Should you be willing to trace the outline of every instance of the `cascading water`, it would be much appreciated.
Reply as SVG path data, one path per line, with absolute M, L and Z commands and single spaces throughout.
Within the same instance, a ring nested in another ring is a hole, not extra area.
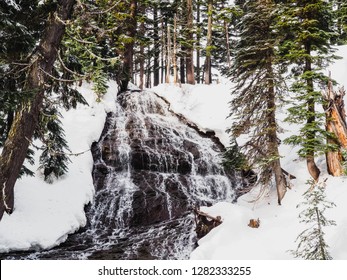
M 94 163 L 93 175 L 96 194 L 93 203 L 87 207 L 88 225 L 79 232 L 71 235 L 65 243 L 51 250 L 20 255 L 21 258 L 66 259 L 186 259 L 195 246 L 194 218 L 191 209 L 197 205 L 207 205 L 222 201 L 233 201 L 235 197 L 236 180 L 234 174 L 226 174 L 220 164 L 221 147 L 208 136 L 182 121 L 180 117 L 168 110 L 168 104 L 152 92 L 126 92 L 118 95 L 116 111 L 108 114 L 104 130 L 100 139 L 92 148 Z

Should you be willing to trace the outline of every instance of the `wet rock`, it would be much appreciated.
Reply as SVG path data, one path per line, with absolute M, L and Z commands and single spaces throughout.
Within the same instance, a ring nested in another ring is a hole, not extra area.
M 194 220 L 191 210 L 195 205 L 210 205 L 219 201 L 233 201 L 235 197 L 234 189 L 237 185 L 233 172 L 225 173 L 220 163 L 220 152 L 224 150 L 217 137 L 211 132 L 204 133 L 182 116 L 169 112 L 167 103 L 153 94 L 145 92 L 137 93 L 124 92 L 118 96 L 116 111 L 108 114 L 103 132 L 98 143 L 93 143 L 92 152 L 94 161 L 93 178 L 96 191 L 95 197 L 87 212 L 88 222 L 84 230 L 70 236 L 66 244 L 46 253 L 40 253 L 39 258 L 76 259 L 85 258 L 98 259 L 186 259 L 195 245 Z

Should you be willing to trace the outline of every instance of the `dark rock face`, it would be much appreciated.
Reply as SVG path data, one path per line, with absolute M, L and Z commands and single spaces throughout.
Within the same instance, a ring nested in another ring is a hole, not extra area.
M 144 228 L 151 230 L 163 224 L 172 223 L 186 216 L 183 223 L 192 223 L 192 215 L 187 215 L 195 205 L 207 205 L 222 200 L 232 201 L 234 197 L 235 179 L 235 174 L 225 174 L 220 164 L 220 153 L 222 149 L 213 132 L 203 133 L 194 128 L 192 124 L 186 125 L 183 116 L 177 116 L 167 110 L 168 105 L 152 93 L 145 92 L 139 93 L 124 93 L 118 97 L 119 108 L 116 112 L 108 115 L 104 132 L 99 142 L 93 146 L 93 152 L 95 164 L 93 173 L 95 185 L 99 191 L 96 196 L 95 208 L 91 210 L 90 216 L 95 216 L 94 212 L 103 219 L 102 224 L 107 226 L 110 222 L 117 228 L 127 228 L 139 232 Z M 186 249 L 187 245 L 192 249 L 193 243 L 186 244 L 193 234 L 194 226 L 190 228 L 181 229 L 178 237 L 172 233 L 160 241 L 161 245 L 166 244 L 166 250 L 173 251 Z M 156 256 L 152 245 L 136 245 L 142 248 L 139 252 L 142 256 L 145 248 L 147 257 L 164 258 L 161 256 Z M 118 197 L 112 201 L 111 205 L 102 200 L 102 192 L 112 192 L 113 197 Z M 108 218 L 110 214 L 103 218 L 101 214 L 107 204 L 107 211 L 112 207 L 113 214 L 112 223 Z M 154 243 L 160 233 L 157 232 L 151 236 L 150 244 Z M 179 258 L 180 254 L 174 256 L 169 254 L 164 257 Z M 170 228 L 174 232 L 182 223 Z M 189 255 L 189 250 L 182 254 Z
M 116 112 L 109 113 L 99 142 L 92 145 L 92 152 L 94 160 L 93 176 L 96 192 L 94 200 L 87 210 L 88 224 L 85 229 L 69 237 L 66 243 L 51 251 L 35 254 L 33 258 L 74 259 L 84 258 L 97 259 L 187 259 L 195 244 L 195 228 L 192 210 L 196 205 L 208 205 L 221 201 L 231 201 L 235 198 L 236 176 L 233 172 L 226 174 L 221 166 L 221 145 L 213 133 L 205 134 L 198 130 L 182 116 L 174 114 L 168 110 L 168 104 L 154 94 L 148 92 L 134 93 L 126 92 L 118 96 Z

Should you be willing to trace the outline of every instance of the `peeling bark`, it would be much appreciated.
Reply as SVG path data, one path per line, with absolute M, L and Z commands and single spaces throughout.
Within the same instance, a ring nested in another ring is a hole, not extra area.
M 328 138 L 327 141 L 328 144 L 337 146 L 337 150 L 333 151 L 328 151 L 326 154 L 326 158 L 328 173 L 333 176 L 340 176 L 344 174 L 344 169 L 342 163 L 343 158 L 342 155 L 342 149 L 347 149 L 347 136 L 346 115 L 344 107 L 344 103 L 343 99 L 345 94 L 345 90 L 341 89 L 337 92 L 333 90 L 331 81 L 329 81 L 327 92 L 322 94 L 325 100 L 327 105 L 323 106 L 325 111 L 326 117 L 326 131 L 334 135 L 334 138 Z

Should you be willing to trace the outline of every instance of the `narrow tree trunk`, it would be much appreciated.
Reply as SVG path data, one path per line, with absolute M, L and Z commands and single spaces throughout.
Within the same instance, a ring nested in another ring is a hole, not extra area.
M 269 149 L 268 154 L 273 158 L 272 163 L 272 171 L 274 175 L 275 179 L 278 200 L 278 204 L 281 205 L 281 202 L 287 190 L 288 182 L 287 184 L 286 178 L 281 167 L 280 160 L 279 147 L 277 133 L 276 110 L 276 106 L 275 102 L 276 98 L 275 93 L 275 87 L 273 78 L 274 76 L 272 68 L 272 62 L 269 62 L 268 69 L 268 76 L 269 76 L 268 80 L 269 84 L 267 100 L 268 122 L 269 127 L 267 132 L 269 141 Z
M 146 69 L 147 70 L 146 73 L 146 87 L 149 88 L 150 88 L 152 83 L 151 82 L 151 56 L 148 56 L 148 59 Z M 150 52 L 150 48 L 148 45 L 147 52 L 148 53 Z
M 187 0 L 187 29 L 186 34 L 187 32 L 186 40 L 187 40 L 186 57 L 186 73 L 187 83 L 190 84 L 195 84 L 194 70 L 193 55 L 193 49 L 194 51 L 193 44 L 193 5 L 192 0 Z
M 153 25 L 154 29 L 153 31 L 154 47 L 154 51 L 153 72 L 153 85 L 156 86 L 159 84 L 159 70 L 160 72 L 159 65 L 160 50 L 159 47 L 159 34 L 158 15 L 158 10 L 156 4 L 154 4 L 154 7 L 153 12 L 154 16 L 153 21 L 154 21 Z
M 139 60 L 139 87 L 142 91 L 145 85 L 145 79 L 144 81 L 145 75 L 145 43 L 142 41 L 140 41 Z M 141 34 L 145 34 L 145 25 L 144 21 L 141 21 L 139 28 L 140 35 Z M 145 7 L 142 3 L 139 8 L 139 11 L 142 15 L 145 11 Z
M 173 44 L 173 80 L 174 84 L 177 84 L 179 81 L 178 77 L 177 64 L 177 17 L 175 13 L 174 20 L 174 27 Z
M 161 52 L 161 83 L 164 83 L 164 79 L 165 63 L 165 45 L 165 35 L 166 31 L 165 31 L 163 19 L 161 19 Z
M 315 181 L 319 181 L 318 180 L 320 174 L 320 171 L 315 162 L 315 155 L 314 157 L 315 151 L 313 146 L 312 148 L 312 144 L 309 144 L 308 149 L 306 156 L 307 167 L 310 174 Z M 312 125 L 315 121 L 315 102 L 314 98 L 309 98 L 307 101 L 307 109 L 308 113 L 307 124 Z M 306 143 L 310 143 L 314 142 L 316 136 L 314 131 L 310 130 L 306 132 Z M 307 78 L 306 81 L 308 94 L 314 91 L 313 78 Z M 304 72 L 312 72 L 312 65 L 310 59 L 306 58 Z M 311 47 L 307 44 L 304 49 L 309 56 L 311 53 Z
M 49 78 L 47 75 L 51 73 L 64 32 L 65 27 L 63 21 L 67 20 L 71 15 L 73 6 L 75 2 L 74 0 L 60 0 L 57 5 L 56 12 L 56 16 L 51 15 L 47 23 L 45 32 L 36 51 L 31 58 L 26 83 L 26 90 L 33 92 L 33 97 L 29 100 L 22 104 L 21 109 L 17 112 L 7 139 L 0 157 L 0 185 L 1 189 L 0 196 L 0 221 L 5 210 L 10 215 L 14 208 L 14 187 L 27 153 L 28 148 L 34 132 L 38 125 L 40 112 L 43 102 L 45 91 L 45 86 Z
M 186 81 L 185 76 L 186 78 L 185 72 L 186 74 L 185 69 L 185 59 L 184 55 L 185 55 L 184 53 L 185 51 L 183 47 L 181 48 L 182 56 L 180 58 L 180 79 L 181 83 L 185 83 Z
M 166 72 L 166 76 L 165 81 L 166 83 L 170 83 L 170 77 L 171 59 L 171 32 L 170 25 L 168 25 L 167 28 L 167 63 L 166 68 L 167 66 Z
M 207 37 L 206 54 L 206 58 L 204 68 L 204 80 L 205 84 L 211 84 L 212 80 L 211 65 L 211 58 L 212 38 L 212 16 L 213 4 L 213 0 L 208 0 L 208 26 Z
M 200 17 L 200 1 L 197 1 L 197 24 L 196 43 L 196 79 L 198 84 L 201 82 L 200 69 L 201 68 L 200 63 L 200 48 L 201 42 Z
M 133 62 L 134 48 L 134 44 L 136 32 L 136 28 L 137 22 L 136 18 L 137 14 L 137 0 L 131 0 L 129 17 L 127 21 L 126 34 L 130 39 L 125 45 L 124 55 L 123 62 L 123 71 L 120 83 L 120 91 L 126 91 L 128 87 L 128 83 L 130 82 L 133 72 Z

